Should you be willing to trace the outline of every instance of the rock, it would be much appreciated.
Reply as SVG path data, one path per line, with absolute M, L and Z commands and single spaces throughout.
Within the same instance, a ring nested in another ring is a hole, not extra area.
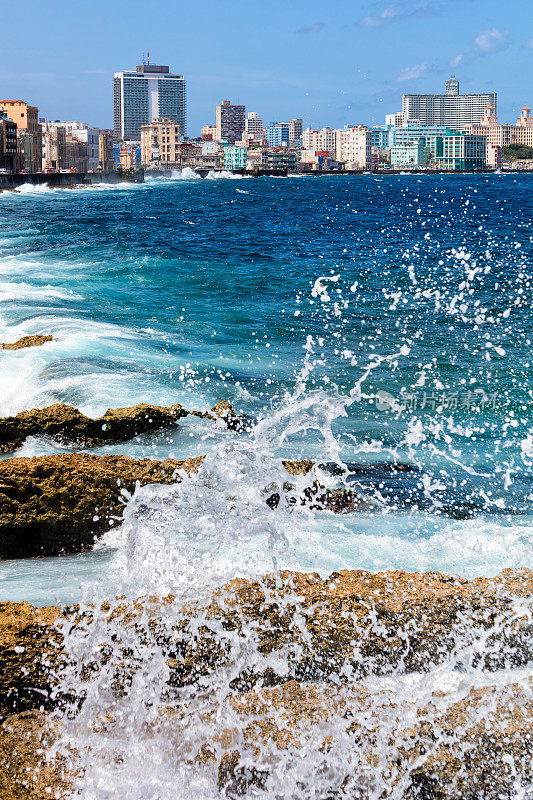
M 47 436 L 62 444 L 71 444 L 89 448 L 126 441 L 141 434 L 172 426 L 181 419 L 189 415 L 207 419 L 222 419 L 229 429 L 243 431 L 250 422 L 249 417 L 237 416 L 231 405 L 225 401 L 215 404 L 211 413 L 184 409 L 180 403 L 167 407 L 141 403 L 135 406 L 107 410 L 101 417 L 94 419 L 88 417 L 72 406 L 60 403 L 41 409 L 36 408 L 21 412 L 17 415 L 0 419 L 0 453 L 11 453 L 21 446 L 28 436 Z
M 72 796 L 71 780 L 65 774 L 65 761 L 57 754 L 50 757 L 49 750 L 57 737 L 56 724 L 43 712 L 31 711 L 11 715 L 0 724 L 0 799 L 5 800 L 50 800 Z
M 25 602 L 21 603 L 2 602 L 0 606 L 0 663 L 3 667 L 0 671 L 0 722 L 5 715 L 13 712 L 31 708 L 50 707 L 57 680 L 57 670 L 63 662 L 62 647 L 62 638 L 55 625 L 60 615 L 60 609 L 55 607 L 37 609 Z
M 168 407 L 140 404 L 133 407 L 108 409 L 102 417 L 91 419 L 72 406 L 64 404 L 56 404 L 42 409 L 34 409 L 22 412 L 13 417 L 8 417 L 0 420 L 0 452 L 12 452 L 22 445 L 27 437 L 39 435 L 50 437 L 63 444 L 74 444 L 85 447 L 94 447 L 124 441 L 151 430 L 155 430 L 173 425 L 181 418 L 187 416 L 188 412 L 179 404 Z
M 203 457 L 180 461 L 173 460 L 157 461 L 146 459 L 137 461 L 123 456 L 100 456 L 85 454 L 63 454 L 48 456 L 0 460 L 0 559 L 46 556 L 77 552 L 92 546 L 96 537 L 109 529 L 122 514 L 121 492 L 133 493 L 137 484 L 159 483 L 168 484 L 179 482 L 182 474 L 197 470 Z
M 228 699 L 235 723 L 232 729 L 220 731 L 210 746 L 215 759 L 218 751 L 231 747 L 220 759 L 218 769 L 219 787 L 230 797 L 242 796 L 258 787 L 277 797 L 287 777 L 283 769 L 291 764 L 291 754 L 316 752 L 313 766 L 301 762 L 300 779 L 302 788 L 314 786 L 320 797 L 335 798 L 418 800 L 497 800 L 518 796 L 516 790 L 529 784 L 533 777 L 532 680 L 525 683 L 471 690 L 464 698 L 435 694 L 419 706 L 388 691 L 373 693 L 360 684 L 343 691 L 331 684 L 306 686 L 293 681 L 272 689 L 233 695 Z M 342 758 L 335 759 L 335 742 L 342 737 Z
M 2 343 L 0 347 L 5 350 L 18 350 L 24 348 L 35 346 L 40 346 L 54 339 L 52 335 L 30 335 L 22 337 L 14 343 Z

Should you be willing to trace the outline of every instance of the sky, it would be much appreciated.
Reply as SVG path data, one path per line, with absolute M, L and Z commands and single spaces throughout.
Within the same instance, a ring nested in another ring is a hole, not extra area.
M 268 122 L 302 117 L 305 127 L 384 124 L 385 114 L 401 110 L 403 92 L 443 92 L 444 82 L 453 71 L 459 80 L 461 92 L 498 92 L 498 115 L 500 122 L 515 122 L 522 104 L 533 106 L 533 3 L 520 0 L 426 0 L 368 1 L 351 0 L 270 0 L 266 3 L 237 0 L 158 0 L 152 4 L 142 0 L 92 0 L 87 4 L 74 0 L 26 0 L 21 6 L 10 2 L 2 12 L 2 56 L 0 62 L 0 99 L 21 99 L 39 107 L 41 116 L 47 119 L 79 120 L 104 128 L 112 127 L 112 73 L 136 67 L 149 50 L 151 63 L 169 65 L 174 72 L 184 74 L 187 85 L 188 136 L 198 136 L 202 125 L 214 123 L 215 105 L 225 98 L 244 105 Z

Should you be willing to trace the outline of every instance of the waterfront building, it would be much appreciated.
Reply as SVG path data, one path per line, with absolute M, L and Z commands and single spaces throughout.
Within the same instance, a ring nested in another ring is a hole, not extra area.
M 114 169 L 131 170 L 141 168 L 141 142 L 115 142 L 113 146 L 113 155 Z
M 49 127 L 46 123 L 43 133 L 42 160 L 42 167 L 43 171 L 50 170 L 56 171 L 66 167 L 67 160 L 66 153 L 66 130 L 62 127 Z
M 222 103 L 216 106 L 216 140 L 220 142 L 226 140 L 232 145 L 241 139 L 245 129 L 246 119 L 246 110 L 244 105 L 232 105 L 229 100 L 224 100 Z
M 98 168 L 99 162 L 99 129 L 90 127 L 87 123 L 81 123 L 77 121 L 66 121 L 57 120 L 46 123 L 46 128 L 49 129 L 60 127 L 64 128 L 67 137 L 82 143 L 86 146 L 86 155 L 87 163 L 85 171 L 93 171 Z M 73 153 L 76 148 L 72 148 Z M 82 152 L 80 148 L 80 157 Z
M 520 115 L 517 121 L 516 125 L 508 124 L 499 124 L 497 117 L 490 106 L 489 106 L 479 124 L 465 126 L 465 132 L 476 135 L 482 135 L 486 137 L 488 144 L 502 148 L 512 144 L 521 144 L 533 147 L 533 119 L 530 115 L 530 108 L 527 106 L 522 107 Z
M 218 152 L 219 153 L 212 153 L 204 154 L 200 153 L 190 156 L 187 161 L 186 166 L 190 166 L 193 170 L 202 169 L 206 169 L 216 171 L 222 170 L 223 160 L 222 153 Z
M 266 157 L 267 149 L 263 147 L 248 148 L 246 167 L 247 171 L 251 171 L 264 169 L 266 164 Z
M 319 151 L 311 149 L 302 149 L 301 154 L 300 169 L 304 171 L 319 171 L 328 170 L 334 168 L 339 168 L 340 166 L 334 159 L 329 151 Z
M 0 111 L 0 169 L 14 173 L 18 172 L 19 163 L 18 156 L 17 129 L 16 123 L 9 119 L 6 112 Z
M 389 149 L 390 145 L 389 138 L 390 136 L 391 126 L 375 126 L 371 128 L 371 133 L 372 147 L 381 150 Z
M 391 165 L 395 167 L 402 167 L 415 166 L 419 167 L 428 165 L 431 157 L 431 150 L 427 145 L 424 136 L 414 141 L 404 144 L 393 146 L 390 151 Z
M 279 122 L 270 125 L 266 130 L 266 138 L 270 147 L 289 147 L 289 123 Z
M 496 169 L 501 167 L 503 163 L 503 152 L 501 147 L 487 143 L 486 160 L 487 167 L 491 167 Z
M 461 130 L 465 125 L 479 123 L 489 105 L 493 108 L 495 114 L 497 109 L 497 96 L 495 92 L 471 94 L 459 94 L 459 83 L 453 75 L 447 83 L 445 94 L 407 94 L 403 95 L 402 111 L 405 125 L 410 121 L 416 121 L 422 126 L 445 126 Z
M 435 162 L 439 168 L 453 170 L 470 170 L 486 168 L 487 160 L 487 139 L 483 136 L 459 132 L 451 132 L 441 137 L 437 137 Z
M 345 163 L 345 168 L 351 170 L 366 169 L 370 169 L 372 165 L 372 132 L 364 126 L 360 125 L 358 126 L 349 126 L 344 130 L 337 131 L 336 142 L 336 161 Z
M 149 124 L 155 119 L 166 118 L 179 125 L 182 134 L 186 134 L 186 88 L 184 76 L 180 74 L 170 73 L 170 67 L 150 64 L 137 65 L 136 71 L 123 71 L 114 74 L 114 132 L 116 140 L 131 141 L 139 141 L 141 137 L 141 127 Z
M 293 172 L 297 171 L 298 165 L 298 156 L 295 152 L 285 149 L 267 150 L 263 163 L 266 169 L 271 170 L 285 170 L 289 172 Z
M 156 118 L 150 123 L 141 127 L 141 163 L 145 166 L 150 167 L 174 168 L 180 165 L 182 155 L 180 145 L 181 138 L 179 125 L 171 118 Z
M 234 145 L 229 145 L 224 147 L 223 154 L 223 161 L 224 169 L 233 170 L 246 169 L 248 148 Z
M 201 142 L 201 155 L 207 155 L 212 156 L 221 153 L 221 146 L 218 142 L 210 140 L 206 140 Z
M 303 128 L 303 120 L 298 118 L 294 118 L 289 120 L 289 146 L 293 146 L 301 142 L 302 138 Z
M 113 168 L 113 132 L 108 130 L 101 130 L 99 133 L 99 161 L 98 168 L 104 171 L 111 171 Z
M 339 130 L 325 127 L 318 131 L 307 127 L 302 133 L 302 149 L 312 151 L 328 151 L 334 158 L 336 151 Z
M 5 100 L 0 102 L 0 110 L 5 112 L 8 119 L 15 123 L 17 127 L 17 135 L 19 139 L 19 152 L 20 168 L 32 173 L 41 171 L 42 165 L 42 136 L 38 113 L 38 108 L 19 100 Z

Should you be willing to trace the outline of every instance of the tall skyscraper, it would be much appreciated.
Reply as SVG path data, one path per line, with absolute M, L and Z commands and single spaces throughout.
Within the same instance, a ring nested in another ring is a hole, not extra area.
M 485 112 L 486 106 L 492 106 L 495 115 L 497 111 L 497 96 L 495 92 L 474 94 L 459 94 L 459 82 L 453 74 L 446 83 L 445 94 L 407 94 L 403 96 L 403 111 L 404 125 L 411 121 L 417 121 L 423 126 L 442 126 L 461 130 L 465 125 L 479 123 Z
M 244 105 L 232 105 L 229 100 L 224 100 L 221 104 L 216 106 L 216 137 L 217 141 L 227 141 L 231 144 L 241 140 L 245 129 L 246 119 L 245 120 L 246 111 Z
M 167 118 L 179 124 L 182 135 L 186 133 L 186 89 L 184 75 L 170 74 L 169 67 L 149 64 L 137 65 L 136 72 L 118 72 L 114 74 L 114 138 L 129 141 L 141 141 L 141 127 L 150 123 L 157 118 Z

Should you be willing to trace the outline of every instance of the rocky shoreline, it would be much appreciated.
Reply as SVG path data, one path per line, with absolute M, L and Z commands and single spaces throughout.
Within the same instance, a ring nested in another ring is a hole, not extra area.
M 344 730 L 359 759 L 363 751 L 376 781 L 384 770 L 391 785 L 405 783 L 399 797 L 409 800 L 460 800 L 509 798 L 518 778 L 525 784 L 533 778 L 531 767 L 533 752 L 531 682 L 518 682 L 501 689 L 489 682 L 493 670 L 524 665 L 533 657 L 531 610 L 533 571 L 505 571 L 493 579 L 459 580 L 437 573 L 417 574 L 342 571 L 324 579 L 315 574 L 285 572 L 253 581 L 237 580 L 217 591 L 207 603 L 181 605 L 174 599 L 141 598 L 133 603 L 121 598 L 81 612 L 77 607 L 37 609 L 26 603 L 0 603 L 0 753 L 0 796 L 4 799 L 61 797 L 69 782 L 61 761 L 42 757 L 57 734 L 62 708 L 78 709 L 85 699 L 65 696 L 65 681 L 60 681 L 69 658 L 62 641 L 74 630 L 83 638 L 96 626 L 101 647 L 78 670 L 83 682 L 96 680 L 105 668 L 119 696 L 127 693 L 141 664 L 131 646 L 133 629 L 139 642 L 157 643 L 169 665 L 165 725 L 195 712 L 190 700 L 182 702 L 180 692 L 217 674 L 232 676 L 223 703 L 232 711 L 233 727 L 218 729 L 214 739 L 197 744 L 196 761 L 212 763 L 218 771 L 219 788 L 232 798 L 264 785 L 280 754 L 303 743 L 308 728 L 333 718 L 345 720 Z M 433 694 L 415 713 L 412 724 L 406 728 L 409 706 L 416 700 L 399 699 L 386 690 L 375 696 L 364 682 L 365 675 L 424 673 L 450 658 L 461 659 L 458 649 L 489 678 L 483 689 L 471 688 L 462 699 Z M 251 641 L 268 668 L 250 665 L 239 671 L 220 672 L 239 651 L 239 642 Z M 383 761 L 377 750 L 378 730 L 386 724 L 397 739 L 396 762 Z M 355 790 L 358 776 L 347 772 L 341 783 L 343 790 L 330 796 L 366 798 Z M 431 732 L 437 727 L 450 733 L 432 743 Z M 250 768 L 250 754 L 255 754 L 257 768 Z M 16 741 L 16 757 L 9 753 Z M 113 641 L 112 655 L 105 643 Z

